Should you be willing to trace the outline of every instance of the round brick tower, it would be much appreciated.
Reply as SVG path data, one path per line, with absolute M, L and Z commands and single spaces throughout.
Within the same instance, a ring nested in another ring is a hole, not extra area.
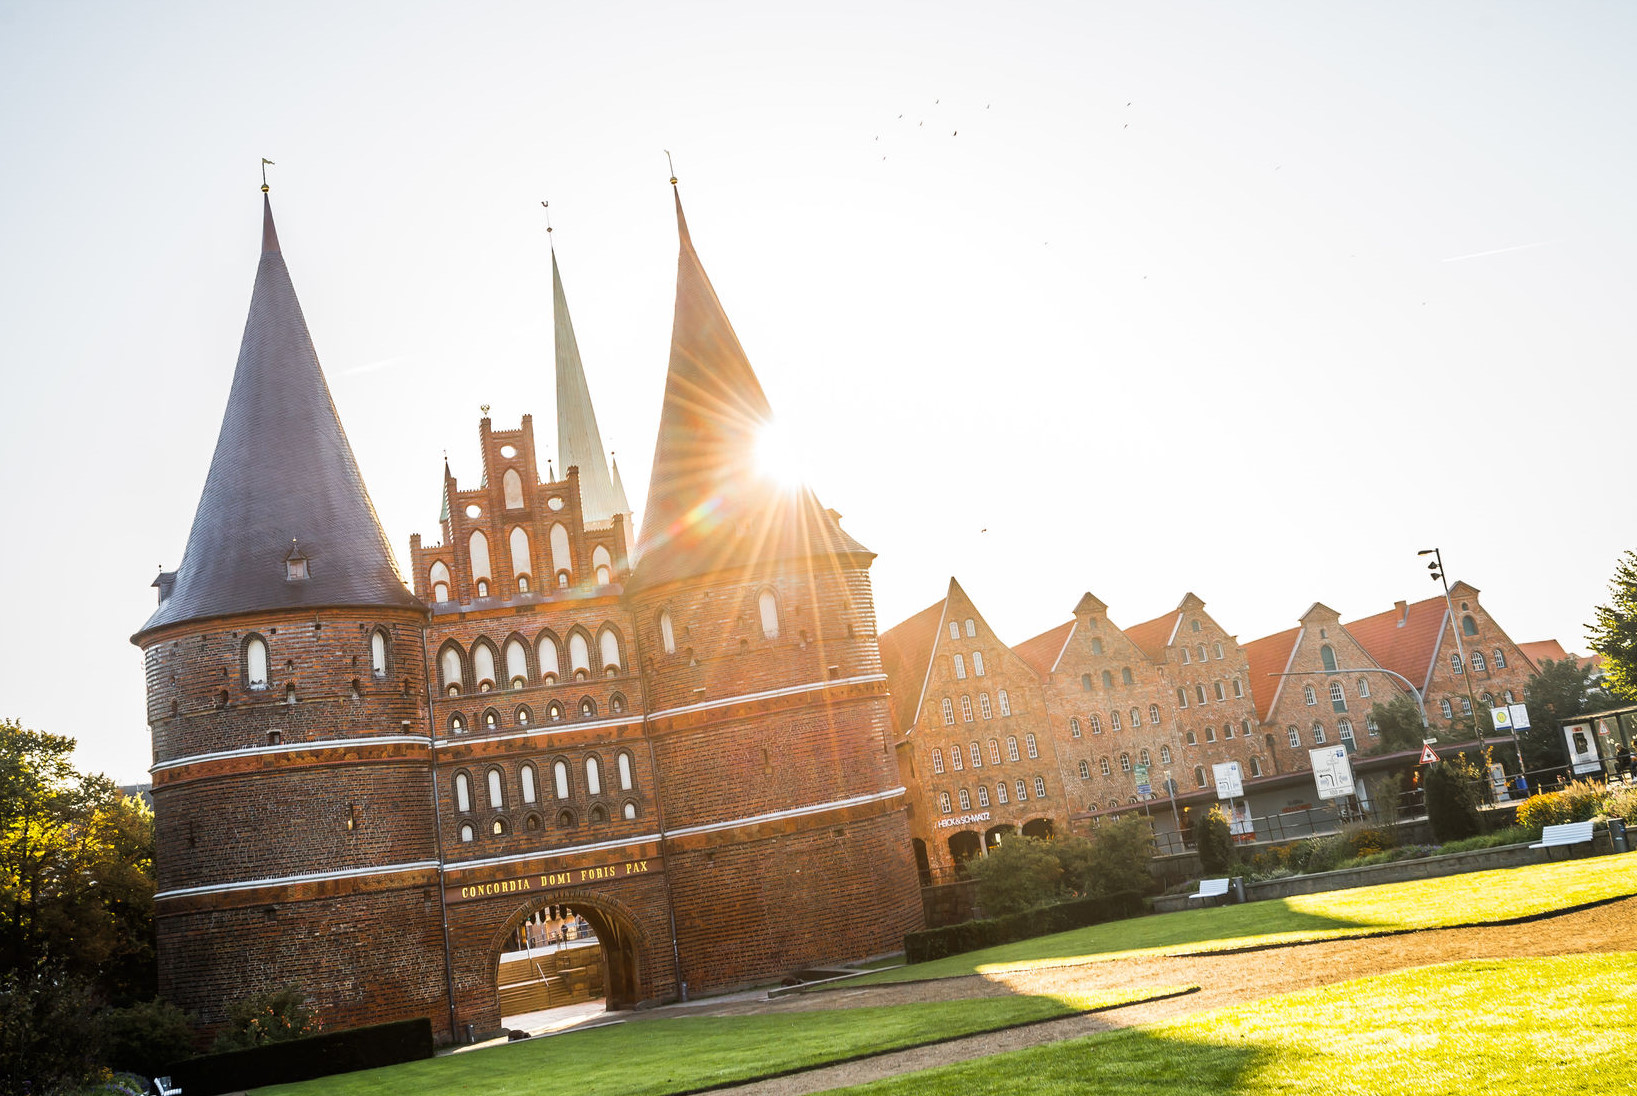
M 682 978 L 696 988 L 728 986 L 779 971 L 896 950 L 923 918 L 895 756 L 889 745 L 890 717 L 867 570 L 874 555 L 848 535 L 807 489 L 782 489 L 756 472 L 756 439 L 772 418 L 765 396 L 694 250 L 677 198 L 680 253 L 671 356 L 637 565 L 628 587 L 647 695 L 646 729 L 652 739 Z
M 442 1031 L 449 1027 L 423 650 L 426 611 L 400 578 L 328 392 L 264 199 L 263 245 L 250 310 L 219 439 L 180 567 L 158 577 L 160 607 L 133 639 L 145 655 L 157 848 L 156 913 L 161 993 L 214 1027 L 231 1003 L 265 989 L 294 984 L 307 993 L 327 1027 L 343 1027 L 424 1014 Z

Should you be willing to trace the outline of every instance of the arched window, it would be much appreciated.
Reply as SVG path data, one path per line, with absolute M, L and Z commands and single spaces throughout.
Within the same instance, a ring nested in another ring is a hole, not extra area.
M 487 771 L 487 782 L 488 802 L 491 809 L 498 809 L 504 806 L 503 795 L 502 777 L 499 769 L 492 768 Z
M 1340 740 L 1349 744 L 1354 744 L 1355 740 L 1353 728 L 1349 719 L 1344 718 L 1338 721 L 1338 732 Z
M 633 790 L 634 782 L 632 760 L 629 753 L 622 752 L 617 755 L 617 768 L 620 790 L 625 791 Z
M 969 696 L 963 695 L 961 698 L 961 707 L 962 721 L 968 723 L 973 722 L 973 711 L 971 701 Z
M 578 630 L 570 634 L 568 644 L 568 651 L 571 674 L 577 679 L 581 679 L 585 676 L 589 676 L 590 668 L 589 646 L 584 634 Z
M 471 812 L 471 802 L 470 781 L 468 775 L 464 772 L 458 772 L 455 777 L 454 787 L 457 812 L 464 813 Z
M 1195 685 L 1195 688 L 1198 704 L 1203 705 L 1207 703 L 1206 691 L 1204 685 Z
M 1451 652 L 1450 657 L 1451 668 L 1454 674 L 1459 675 L 1464 674 L 1464 669 L 1459 652 Z
M 1121 715 L 1117 710 L 1110 713 L 1110 724 L 1112 731 L 1117 732 L 1122 731 L 1122 724 Z
M 1103 731 L 1102 723 L 1100 717 L 1096 714 L 1091 714 L 1088 718 L 1093 735 L 1101 735 Z
M 475 679 L 479 693 L 494 688 L 497 675 L 493 648 L 481 641 L 474 645 L 472 653 Z
M 560 675 L 559 654 L 556 639 L 547 631 L 541 634 L 536 643 L 539 675 L 544 684 L 555 684 Z
M 487 536 L 480 530 L 474 530 L 469 537 L 469 552 L 471 563 L 471 574 L 474 580 L 491 578 L 491 564 Z
M 1179 708 L 1187 709 L 1188 705 L 1188 699 L 1186 689 L 1182 687 L 1178 687 L 1177 692 L 1177 700 Z
M 939 792 L 939 801 L 941 813 L 947 814 L 952 813 L 952 807 L 949 792 Z
M 1001 805 L 1006 805 L 1009 800 L 1006 781 L 999 781 L 996 786 L 996 792 L 997 802 Z
M 252 635 L 245 641 L 245 683 L 248 688 L 254 690 L 264 690 L 268 684 L 268 648 L 266 643 L 260 636 Z
M 1357 695 L 1361 698 L 1370 698 L 1370 689 L 1367 679 L 1360 677 L 1357 682 Z
M 593 549 L 592 558 L 592 567 L 595 580 L 598 585 L 608 585 L 612 583 L 612 555 L 604 545 L 598 545 Z
M 1099 767 L 1101 775 L 1106 777 L 1111 775 L 1111 765 L 1108 757 L 1104 756 L 1099 759 Z
M 965 622 L 965 635 L 970 638 L 976 636 L 975 622 L 973 618 L 966 618 Z
M 1158 725 L 1161 721 L 1160 711 L 1157 705 L 1149 705 L 1149 723 L 1152 725 Z
M 1243 698 L 1244 694 L 1243 685 L 1242 681 L 1236 677 L 1232 682 L 1233 694 L 1235 698 Z
M 1015 784 L 1016 799 L 1020 802 L 1026 801 L 1028 797 L 1024 780 L 1018 779 Z
M 1028 757 L 1033 759 L 1039 756 L 1036 738 L 1032 732 L 1025 735 L 1025 749 Z
M 528 682 L 528 669 L 527 648 L 519 639 L 513 638 L 506 643 L 505 658 L 508 682 L 511 688 L 524 688 Z
M 1134 684 L 1134 678 L 1130 667 L 1122 667 L 1121 672 L 1121 676 L 1122 684 L 1128 686 Z
M 1222 682 L 1218 681 L 1213 683 L 1213 691 L 1215 700 L 1220 702 L 1225 700 L 1225 691 Z
M 520 706 L 515 712 L 514 717 L 517 724 L 521 726 L 528 726 L 532 721 L 532 712 L 528 706 Z
M 599 652 L 604 674 L 617 674 L 623 664 L 618 632 L 612 626 L 605 626 L 599 635 Z
M 934 747 L 932 751 L 932 762 L 934 774 L 942 774 L 944 771 L 944 758 L 941 748 Z
M 1303 695 L 1305 704 L 1309 706 L 1316 705 L 1317 701 L 1316 692 L 1311 684 L 1307 684 L 1303 686 Z
M 949 633 L 951 639 L 957 639 L 961 638 L 960 626 L 958 621 L 951 620 L 949 624 Z
M 594 755 L 588 755 L 585 760 L 585 770 L 588 795 L 601 795 L 600 768 L 598 758 Z
M 1251 724 L 1250 720 L 1246 719 L 1241 721 L 1241 733 L 1248 739 L 1251 735 Z
M 941 700 L 941 709 L 944 725 L 953 725 L 955 721 L 954 716 L 953 704 L 950 698 L 946 697 Z
M 1322 724 L 1315 722 L 1312 727 L 1312 737 L 1314 745 L 1323 745 L 1326 741 L 1326 731 Z
M 572 575 L 573 569 L 568 530 L 562 523 L 553 525 L 549 533 L 549 540 L 553 571 L 559 578 L 559 585 L 566 585 L 560 581 L 562 575 Z
M 1198 744 L 1197 739 L 1196 732 L 1191 729 L 1185 732 L 1185 743 L 1190 746 Z
M 1161 750 L 1161 764 L 1168 765 L 1172 763 L 1172 753 L 1168 745 L 1162 745 Z
M 1225 723 L 1222 728 L 1223 736 L 1226 739 L 1232 739 L 1235 733 L 1232 723 Z
M 1111 671 L 1105 670 L 1101 674 L 1102 685 L 1105 690 L 1112 689 L 1113 685 L 1113 676 Z
M 445 647 L 440 656 L 441 684 L 444 692 L 449 695 L 457 695 L 461 692 L 463 683 L 462 662 L 458 648 L 452 645 Z
M 559 759 L 553 763 L 554 789 L 558 800 L 567 800 L 570 795 L 570 785 L 569 768 L 566 761 Z
M 1018 742 L 1016 736 L 1008 736 L 1006 740 L 1006 744 L 1008 760 L 1015 762 L 1019 760 L 1019 755 Z
M 638 811 L 635 801 L 626 801 L 622 807 L 622 815 L 624 819 L 631 820 L 637 818 Z
M 955 678 L 958 680 L 964 680 L 967 676 L 966 667 L 963 654 L 958 653 L 952 654 L 952 662 Z
M 451 584 L 451 577 L 448 567 L 441 561 L 436 561 L 429 571 L 429 578 L 433 593 L 433 600 L 440 603 L 450 601 L 449 592 Z
M 982 653 L 979 651 L 972 652 L 973 669 L 974 675 L 980 677 L 985 675 L 985 667 Z
M 464 734 L 466 730 L 464 719 L 461 714 L 457 713 L 450 716 L 448 724 L 450 733 L 455 735 Z
M 1253 756 L 1249 761 L 1249 769 L 1251 777 L 1261 777 L 1263 774 L 1261 763 L 1259 758 Z
M 579 704 L 578 713 L 581 718 L 593 718 L 596 714 L 596 705 L 594 700 L 589 697 L 583 697 Z
M 1215 642 L 1213 646 L 1215 659 L 1224 659 L 1224 650 L 1222 644 L 1219 642 Z
M 1503 649 L 1498 647 L 1493 649 L 1493 658 L 1494 664 L 1497 669 L 1503 669 L 1507 666 L 1505 655 Z
M 1100 638 L 1093 637 L 1091 641 L 1091 650 L 1094 655 L 1102 655 L 1104 652 L 1103 644 Z
M 1136 708 L 1132 708 L 1129 713 L 1130 726 L 1134 729 L 1140 728 L 1142 724 L 1141 715 L 1140 711 Z
M 1301 744 L 1298 727 L 1291 725 L 1287 727 L 1287 736 L 1289 746 L 1294 749 L 1299 748 Z
M 979 744 L 975 740 L 969 745 L 969 756 L 971 767 L 975 769 L 982 766 L 982 758 Z
M 978 792 L 978 803 L 980 807 L 986 808 L 990 806 L 990 797 L 986 786 L 979 786 L 977 790 Z
M 493 731 L 499 729 L 499 718 L 497 713 L 491 709 L 483 713 L 483 722 L 486 730 Z
M 532 574 L 531 546 L 527 532 L 522 526 L 516 526 L 510 531 L 509 538 L 511 565 L 514 576 L 519 580 L 520 592 L 525 590 L 524 584 Z
M 659 617 L 659 626 L 663 648 L 666 654 L 676 654 L 676 643 L 673 620 L 668 610 L 663 610 Z
M 505 509 L 518 509 L 524 505 L 522 485 L 522 479 L 516 469 L 508 468 L 503 475 L 502 479 L 504 499 Z
M 960 807 L 963 812 L 971 810 L 971 802 L 970 795 L 967 789 L 963 788 L 958 791 Z
M 952 768 L 956 771 L 960 771 L 964 770 L 964 753 L 958 745 L 951 748 L 950 757 Z
M 990 697 L 988 692 L 980 693 L 979 700 L 979 709 L 981 717 L 986 720 L 992 719 L 993 715 Z
M 1145 766 L 1151 765 L 1151 756 L 1149 750 L 1145 748 L 1139 751 L 1139 763 Z
M 1329 688 L 1329 693 L 1334 712 L 1344 712 L 1347 708 L 1346 699 L 1344 689 L 1340 681 L 1332 681 Z
M 473 841 L 475 837 L 475 829 L 473 825 L 469 823 L 462 823 L 459 829 L 460 842 L 469 843 Z
M 1185 645 L 1180 648 L 1182 664 L 1186 665 L 1191 664 L 1192 660 L 1190 649 Z
M 372 674 L 377 678 L 385 678 L 388 673 L 388 639 L 385 631 L 378 628 L 371 632 L 370 641 Z
M 520 768 L 520 781 L 522 797 L 522 802 L 526 804 L 534 804 L 537 799 L 536 776 L 535 769 L 532 764 L 523 764 Z
M 758 606 L 761 625 L 764 637 L 768 639 L 776 638 L 779 634 L 779 617 L 777 601 L 772 591 L 765 589 L 758 595 Z
M 1202 663 L 1206 662 L 1208 659 L 1207 652 L 1205 644 L 1201 643 L 1197 648 L 1198 661 Z
M 1092 687 L 1092 679 L 1090 673 L 1083 673 L 1081 676 L 1081 682 L 1083 691 L 1091 691 Z
M 1204 734 L 1206 743 L 1213 743 L 1217 741 L 1217 734 L 1214 726 L 1206 726 Z
M 988 742 L 988 751 L 991 763 L 996 764 L 1001 763 L 1001 755 L 998 740 L 992 738 Z
M 1321 662 L 1324 670 L 1331 672 L 1337 672 L 1338 666 L 1333 649 L 1327 644 L 1321 646 L 1320 650 Z
M 1201 788 L 1205 787 L 1207 782 L 1205 772 L 1202 766 L 1195 766 L 1194 775 L 1196 781 L 1196 785 Z
M 1483 655 L 1480 651 L 1475 650 L 1471 658 L 1471 664 L 1474 671 L 1480 673 L 1485 672 L 1487 668 L 1487 664 Z
M 1119 756 L 1119 762 L 1120 768 L 1123 773 L 1130 773 L 1132 770 L 1132 765 L 1130 757 L 1128 753 L 1122 752 Z
M 1461 707 L 1463 715 L 1472 715 L 1472 706 L 1469 697 L 1462 696 L 1457 699 Z M 293 685 L 287 688 L 293 689 Z
M 1470 615 L 1463 615 L 1461 625 L 1463 634 L 1469 636 L 1474 636 L 1478 634 L 1478 629 L 1474 617 Z
M 1070 727 L 1071 737 L 1076 738 L 1082 737 L 1082 730 L 1079 718 L 1070 718 Z
M 1001 689 L 998 693 L 998 703 L 1001 716 L 1008 717 L 1012 714 L 1007 690 Z

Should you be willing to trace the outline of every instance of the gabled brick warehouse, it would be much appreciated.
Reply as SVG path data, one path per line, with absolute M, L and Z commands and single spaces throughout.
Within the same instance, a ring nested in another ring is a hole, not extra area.
M 215 1026 L 229 1004 L 262 987 L 299 984 L 332 1028 L 426 1015 L 444 1037 L 499 1027 L 498 957 L 521 927 L 571 911 L 589 922 L 599 941 L 610 1008 L 775 977 L 796 968 L 893 951 L 922 920 L 868 574 L 872 556 L 808 490 L 784 490 L 755 474 L 751 450 L 772 412 L 692 244 L 678 198 L 679 262 L 671 354 L 645 518 L 637 543 L 617 466 L 606 463 L 554 255 L 560 477 L 539 475 L 531 418 L 512 431 L 480 423 L 483 480 L 465 488 L 445 469 L 439 544 L 412 540 L 413 594 L 396 569 L 325 384 L 265 201 L 262 258 L 223 427 L 181 566 L 158 577 L 160 607 L 133 639 L 146 656 L 159 877 L 156 901 L 162 993 Z

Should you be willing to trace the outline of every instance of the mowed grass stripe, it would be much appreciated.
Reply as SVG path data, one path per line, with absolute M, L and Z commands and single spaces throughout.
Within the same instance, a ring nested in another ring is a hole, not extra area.
M 914 1073 L 841 1091 L 851 1096 L 1035 1096 L 1163 1093 L 1167 1096 L 1432 1096 L 1492 1091 L 1517 1096 L 1588 1096 L 1637 1091 L 1637 1045 L 1631 1030 L 1637 1011 L 1637 952 L 1440 964 L 1319 988 L 1125 1031 L 1096 1035 Z
M 406 1092 L 452 1092 L 467 1096 L 668 1096 L 1051 1019 L 1165 996 L 1195 987 L 1160 987 L 1053 998 L 1006 996 L 956 1001 L 727 1017 L 704 1016 L 648 1019 L 525 1041 L 414 1063 L 253 1090 L 260 1096 L 399 1096 Z
M 1141 917 L 1083 928 L 866 975 L 847 984 L 856 985 L 1025 970 L 1152 954 L 1191 954 L 1523 919 L 1637 894 L 1637 855 L 1627 854 L 1502 869 Z

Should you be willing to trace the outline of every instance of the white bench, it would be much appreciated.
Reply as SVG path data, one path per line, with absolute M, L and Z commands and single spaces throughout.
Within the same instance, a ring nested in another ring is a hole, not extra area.
M 1545 826 L 1542 831 L 1542 840 L 1530 846 L 1531 849 L 1551 848 L 1591 842 L 1593 838 L 1593 823 L 1589 821 Z
M 172 1084 L 172 1079 L 168 1076 L 154 1078 L 154 1086 L 160 1096 L 181 1096 L 182 1091 L 181 1087 Z
M 1203 901 L 1212 898 L 1224 898 L 1228 892 L 1230 880 L 1225 878 L 1201 879 L 1198 891 L 1187 896 L 1190 901 L 1197 899 Z

